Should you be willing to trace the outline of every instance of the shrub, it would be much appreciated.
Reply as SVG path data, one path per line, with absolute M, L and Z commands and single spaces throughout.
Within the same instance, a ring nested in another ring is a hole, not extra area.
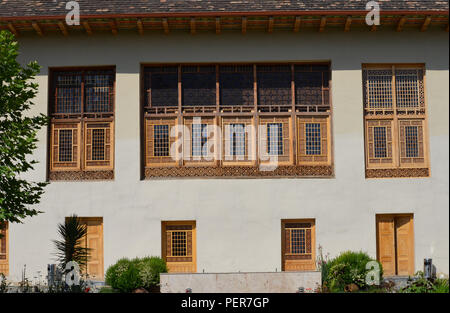
M 115 264 L 109 267 L 106 274 L 106 283 L 114 289 L 123 292 L 131 292 L 139 288 L 143 288 L 150 290 L 158 286 L 159 284 L 159 274 L 163 272 L 167 272 L 166 264 L 164 260 L 158 257 L 145 257 L 143 258 L 136 258 L 132 260 L 125 258 L 121 259 Z
M 415 274 L 415 279 L 409 279 L 406 287 L 402 288 L 399 292 L 408 293 L 449 293 L 449 281 L 446 279 L 437 279 L 433 280 L 425 278 L 423 272 L 420 271 Z
M 348 251 L 342 253 L 338 256 L 322 266 L 322 273 L 326 273 L 323 281 L 324 285 L 334 292 L 339 292 L 344 291 L 345 286 L 353 283 L 362 289 L 368 287 L 366 280 L 366 276 L 370 269 L 366 269 L 367 262 L 376 261 L 367 254 L 363 252 L 354 252 Z M 380 271 L 380 281 L 381 283 L 383 273 L 381 264 L 377 261 Z

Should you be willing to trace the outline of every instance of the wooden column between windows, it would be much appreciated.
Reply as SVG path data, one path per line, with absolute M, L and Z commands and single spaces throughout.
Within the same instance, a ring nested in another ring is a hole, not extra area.
M 395 65 L 392 65 L 392 104 L 394 113 L 393 124 L 391 136 L 392 136 L 392 156 L 394 164 L 397 168 L 400 164 L 400 159 L 399 144 L 397 138 L 399 137 L 397 136 L 399 129 L 398 130 L 398 125 L 397 106 L 396 95 L 395 76 L 396 78 L 395 72 L 396 68 Z
M 259 153 L 260 155 L 259 148 L 260 150 L 259 139 L 259 126 L 258 107 L 257 83 L 257 66 L 255 63 L 253 66 L 253 76 L 254 98 L 254 104 L 253 117 L 253 121 L 255 128 L 254 134 L 255 138 L 256 149 L 254 149 L 255 151 L 255 166 L 259 166 L 260 162 Z
M 295 98 L 295 65 L 291 63 L 291 102 L 292 106 L 291 111 L 291 141 L 290 139 L 291 145 L 291 157 L 293 165 L 297 164 L 296 156 L 297 142 L 296 119 Z
M 182 133 L 183 144 L 186 139 L 183 137 L 187 134 L 184 133 L 184 126 L 182 114 L 182 67 L 180 64 L 178 67 L 178 102 L 177 119 L 178 123 L 177 128 L 178 132 L 177 135 L 180 136 L 179 132 L 183 132 Z M 182 148 L 182 157 L 178 160 L 177 165 L 179 167 L 183 165 L 184 153 L 184 145 Z
M 221 139 L 222 139 L 220 135 L 217 131 L 217 128 L 221 129 L 221 120 L 219 116 L 220 114 L 220 88 L 219 65 L 215 65 L 216 73 L 216 102 L 215 123 L 216 129 L 214 129 L 214 150 L 215 162 L 215 166 L 220 166 L 222 165 L 222 161 L 223 155 L 219 155 L 219 152 L 221 152 Z

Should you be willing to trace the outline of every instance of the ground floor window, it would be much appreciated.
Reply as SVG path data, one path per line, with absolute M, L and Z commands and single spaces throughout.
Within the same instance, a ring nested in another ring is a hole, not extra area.
M 8 222 L 0 222 L 0 273 L 4 274 L 5 276 L 9 275 L 9 248 L 8 241 L 9 241 L 8 234 L 9 236 L 8 227 Z
M 162 255 L 166 262 L 169 270 L 169 272 L 196 272 L 196 221 L 166 221 L 162 223 Z
M 282 271 L 299 271 L 314 270 L 316 269 L 315 262 L 315 219 L 290 219 L 288 220 L 282 220 L 281 226 L 282 230 Z

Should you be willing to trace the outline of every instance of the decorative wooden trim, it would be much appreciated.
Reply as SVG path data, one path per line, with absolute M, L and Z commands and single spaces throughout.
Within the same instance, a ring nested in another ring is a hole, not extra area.
M 84 28 L 86 32 L 89 36 L 93 34 L 93 32 L 88 21 L 84 21 L 82 22 L 83 28 Z
M 17 37 L 19 36 L 19 33 L 15 26 L 14 27 L 13 22 L 12 24 L 11 22 L 7 24 L 9 30 Z
M 420 30 L 422 32 L 426 31 L 432 20 L 432 17 L 431 16 L 427 16 L 427 18 L 426 16 Z
M 79 122 L 72 123 L 62 122 L 58 122 L 56 123 L 52 123 L 51 127 L 50 144 L 50 171 L 77 171 L 81 169 L 80 166 L 82 140 L 81 131 L 81 123 Z M 60 133 L 61 130 L 71 130 L 71 161 L 60 161 L 59 157 Z
M 197 272 L 197 266 L 196 221 L 161 221 L 161 251 L 162 257 L 166 262 L 170 273 L 184 272 L 193 273 Z M 172 256 L 172 242 L 167 235 L 177 231 L 186 233 L 186 256 Z
M 326 16 L 322 16 L 320 22 L 319 32 L 323 32 L 324 31 L 326 26 L 327 18 Z
M 196 32 L 196 21 L 195 17 L 191 17 L 190 22 L 190 31 L 191 35 L 194 35 Z
M 242 25 L 241 23 L 242 34 L 246 34 L 247 30 L 247 17 L 242 17 Z
M 299 32 L 301 24 L 301 18 L 300 16 L 296 16 L 295 18 L 294 27 L 294 32 Z
M 117 21 L 115 20 L 111 20 L 109 23 L 109 25 L 111 29 L 111 31 L 113 35 L 117 35 L 118 33 Z
M 221 19 L 220 17 L 216 17 L 215 21 L 215 25 L 216 29 L 215 28 L 216 34 L 220 34 L 221 32 Z
M 10 275 L 9 274 L 9 224 L 7 221 L 2 223 L 4 224 L 2 226 L 0 222 L 0 232 L 3 236 L 0 240 L 0 273 L 4 274 L 6 276 Z
M 316 250 L 315 227 L 315 219 L 283 219 L 281 222 L 281 249 L 282 271 L 312 271 L 316 270 Z M 305 232 L 305 254 L 299 254 L 291 253 L 290 234 L 290 229 L 303 229 Z
M 141 35 L 143 35 L 144 31 L 144 29 L 143 24 L 141 19 L 138 19 L 137 22 L 138 33 Z
M 430 172 L 429 168 L 392 168 L 390 169 L 366 169 L 366 178 L 409 178 L 430 177 Z
M 297 117 L 297 164 L 302 165 L 331 165 L 331 136 L 330 117 L 325 116 L 319 117 L 308 117 Z M 305 126 L 309 123 L 319 124 L 321 133 L 320 144 L 321 151 L 320 155 L 308 155 L 306 152 L 306 141 Z
M 272 33 L 273 32 L 274 24 L 274 19 L 271 15 L 268 20 L 268 33 Z
M 145 118 L 145 155 L 146 159 L 145 161 L 146 167 L 150 167 L 157 166 L 155 167 L 168 166 L 174 166 L 178 163 L 171 154 L 171 148 L 173 144 L 177 138 L 171 137 L 172 128 L 177 127 L 177 118 Z M 168 142 L 169 156 L 154 156 L 154 127 L 157 125 L 167 125 L 168 129 Z
M 145 168 L 145 179 L 170 178 L 254 178 L 302 178 L 315 177 L 332 178 L 334 175 L 334 170 L 332 166 L 295 166 L 278 166 L 272 171 L 260 171 L 259 167 L 253 166 L 225 166 L 221 167 L 207 166 L 195 166 L 173 167 L 161 167 Z
M 43 36 L 43 33 L 41 28 L 37 22 L 32 22 L 32 26 L 33 28 L 39 36 Z
M 49 174 L 49 181 L 84 181 L 105 180 L 114 180 L 114 170 L 97 170 L 95 171 L 51 171 Z
M 84 169 L 89 170 L 112 170 L 114 167 L 114 122 L 94 122 L 86 121 L 84 124 Z M 93 148 L 93 130 L 103 130 L 104 134 L 104 142 L 103 146 L 104 156 L 104 160 L 94 160 L 92 148 Z
M 168 20 L 167 18 L 163 18 L 162 20 L 162 24 L 163 26 L 164 32 L 166 35 L 169 34 L 169 27 Z
M 403 16 L 399 19 L 399 21 L 397 25 L 396 31 L 399 32 L 401 32 L 403 30 L 403 26 L 404 26 L 406 22 L 406 18 L 407 17 Z
M 63 34 L 64 36 L 68 36 L 69 34 L 64 22 L 58 22 L 58 26 Z
M 347 16 L 346 21 L 344 27 L 344 31 L 346 32 L 350 31 L 351 24 L 352 20 L 352 18 L 349 14 L 349 16 Z

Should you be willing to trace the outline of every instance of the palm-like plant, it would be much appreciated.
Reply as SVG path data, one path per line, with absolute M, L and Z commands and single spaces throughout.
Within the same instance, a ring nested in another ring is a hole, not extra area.
M 85 269 L 86 267 L 89 256 L 89 248 L 83 246 L 83 242 L 86 238 L 87 232 L 87 228 L 75 214 L 65 219 L 65 223 L 58 224 L 58 232 L 62 240 L 53 240 L 57 251 L 55 255 L 61 269 L 64 272 L 66 264 L 71 261 L 77 262 L 81 270 Z

